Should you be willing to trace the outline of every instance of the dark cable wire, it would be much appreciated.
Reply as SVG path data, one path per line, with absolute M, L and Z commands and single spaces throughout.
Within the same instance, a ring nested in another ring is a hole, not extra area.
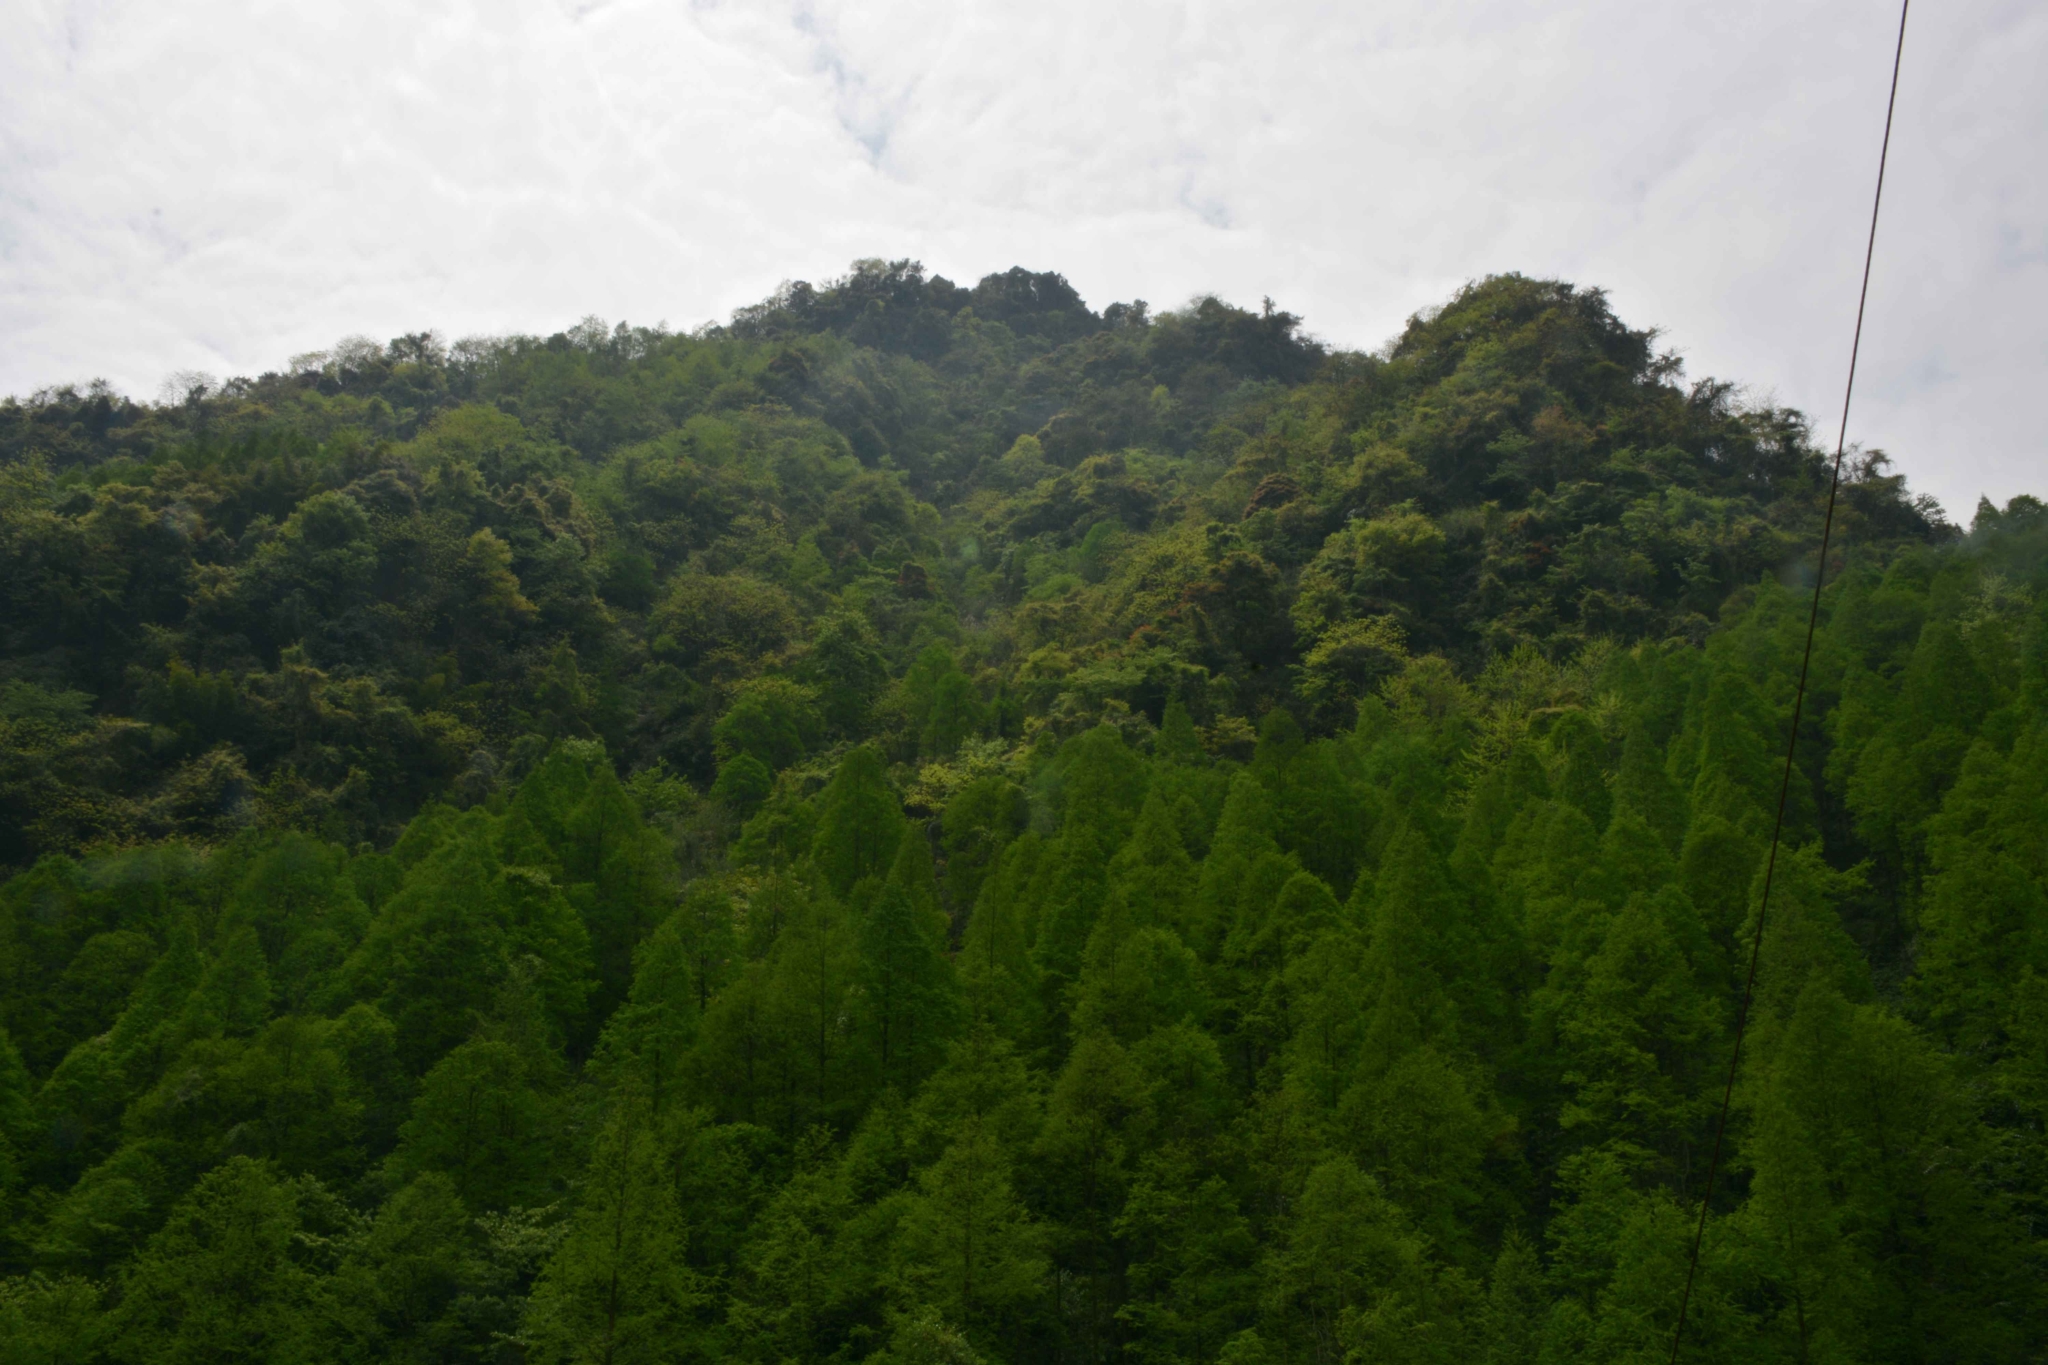
M 1865 312 L 1910 0 L 1902 0 L 1892 75 L 1845 393 L 1825 512 L 1818 563 L 1765 874 L 1747 974 L 1738 1013 L 1733 1048 L 1675 1330 L 1670 1360 L 1677 1361 L 1698 1266 L 1737 1076 L 1742 1042 L 1753 998 L 1763 936 L 1794 767 L 1797 738 L 1803 710 L 1845 448 L 1847 426 Z

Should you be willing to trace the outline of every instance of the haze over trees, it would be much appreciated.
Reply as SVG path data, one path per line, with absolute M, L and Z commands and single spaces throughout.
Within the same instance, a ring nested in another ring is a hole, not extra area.
M 1629 1361 L 1665 1359 L 1726 1069 L 1803 636 L 1827 467 L 1801 416 L 1683 374 L 1595 291 L 1508 275 L 1473 283 L 1372 356 L 1328 350 L 1276 307 L 1088 308 L 1060 276 L 1015 270 L 964 286 L 873 260 L 688 335 L 590 322 L 548 338 L 362 341 L 147 406 L 95 386 L 0 402 L 0 1361 L 1066 1362 Z M 1955 528 L 1871 453 L 1847 471 L 1771 916 L 1684 1358 L 1732 1363 L 2037 1360 L 2048 1337 L 2048 511 L 2028 497 Z

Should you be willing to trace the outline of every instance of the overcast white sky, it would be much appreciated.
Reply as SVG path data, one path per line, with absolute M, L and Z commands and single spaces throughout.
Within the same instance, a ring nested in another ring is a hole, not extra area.
M 1695 376 L 1714 373 L 1807 409 L 1831 436 L 1838 412 L 1897 10 L 1892 0 L 1303 3 L 675 3 L 670 0 L 489 0 L 475 4 L 9 0 L 0 60 L 0 393 L 101 376 L 144 398 L 173 370 L 255 373 L 344 336 L 558 330 L 585 315 L 683 327 L 722 317 L 789 278 L 828 278 L 858 256 L 916 257 L 961 282 L 1013 264 L 1065 272 L 1094 307 L 1139 296 L 1165 308 L 1209 289 L 1250 306 L 1269 294 L 1330 342 L 1370 349 L 1467 278 L 1512 269 L 1606 287 L 1631 324 L 1660 326 Z M 1965 523 L 1979 494 L 2048 493 L 2037 408 L 2048 369 L 2048 7 L 2037 0 L 1944 0 L 1914 9 L 1852 439 L 1882 448 Z

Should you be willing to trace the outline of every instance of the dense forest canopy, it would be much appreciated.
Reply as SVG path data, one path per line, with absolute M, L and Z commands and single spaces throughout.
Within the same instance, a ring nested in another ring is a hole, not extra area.
M 963 288 L 910 262 L 867 261 L 688 335 L 589 322 L 547 338 L 351 340 L 254 379 L 188 379 L 153 406 L 93 384 L 0 403 L 0 1301 L 0 1360 L 1111 1362 L 1664 1360 L 1733 1040 L 1830 471 L 1802 416 L 1683 371 L 1591 289 L 1509 275 L 1472 283 L 1373 355 L 1331 350 L 1275 305 L 1088 306 L 1061 276 L 1014 269 Z M 1959 531 L 1872 452 L 1846 469 L 1776 888 L 1690 1323 L 1689 1360 L 1863 1362 L 2040 1360 L 2048 1329 L 2048 510 L 2024 497 Z

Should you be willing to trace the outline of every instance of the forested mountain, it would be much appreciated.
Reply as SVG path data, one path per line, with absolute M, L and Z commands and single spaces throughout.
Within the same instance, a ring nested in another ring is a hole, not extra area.
M 1060 276 L 1013 270 L 962 288 L 909 263 L 865 262 L 687 335 L 590 322 L 548 338 L 362 340 L 147 406 L 95 385 L 0 403 L 0 1246 L 0 1361 L 1451 1362 L 1665 1360 L 1742 994 L 1829 473 L 1802 417 L 1682 372 L 1592 290 L 1507 275 L 1470 285 L 1372 356 L 1330 350 L 1274 306 L 1088 307 Z M 1736 1363 L 2048 1359 L 2048 511 L 2024 497 L 1958 531 L 1873 456 L 1854 459 L 1838 513 L 1792 800 L 1684 1358 Z

